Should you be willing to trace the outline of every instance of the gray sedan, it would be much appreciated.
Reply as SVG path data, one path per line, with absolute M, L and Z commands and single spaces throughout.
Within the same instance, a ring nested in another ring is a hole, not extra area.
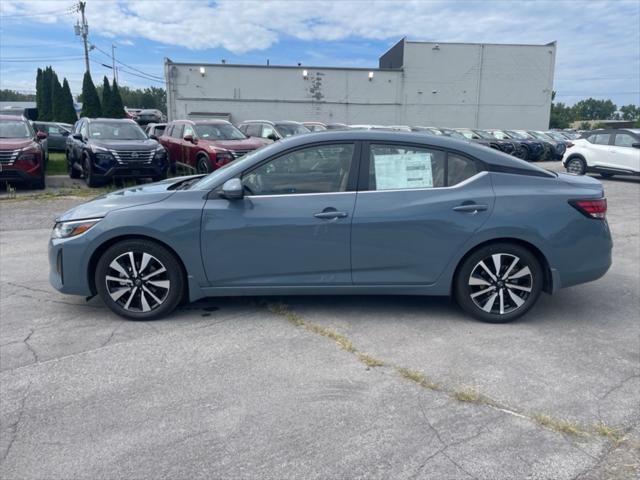
M 519 317 L 530 309 L 542 293 L 594 280 L 605 274 L 611 263 L 612 242 L 606 218 L 606 201 L 601 183 L 589 177 L 552 173 L 502 153 L 462 140 L 397 132 L 349 130 L 296 136 L 252 152 L 208 175 L 183 177 L 108 193 L 64 213 L 57 219 L 49 245 L 50 283 L 61 292 L 89 297 L 98 294 L 110 309 L 126 318 L 145 320 L 169 314 L 182 299 L 196 300 L 208 296 L 322 294 L 359 294 L 452 295 L 464 311 L 486 322 L 506 322 Z

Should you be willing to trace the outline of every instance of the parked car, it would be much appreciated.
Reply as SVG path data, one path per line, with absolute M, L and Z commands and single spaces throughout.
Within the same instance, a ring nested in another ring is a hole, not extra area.
M 327 125 L 321 122 L 302 122 L 302 126 L 303 124 L 310 131 L 322 131 L 327 130 Z
M 275 122 L 264 120 L 250 120 L 245 121 L 238 125 L 238 129 L 248 137 L 257 137 L 275 141 L 291 136 L 297 135 L 310 132 L 310 130 L 301 123 L 292 121 L 279 121 Z
M 326 129 L 329 130 L 344 130 L 348 129 L 348 126 L 346 124 L 340 123 L 331 123 L 326 125 Z
M 495 149 L 514 156 L 519 145 L 512 140 L 506 139 L 498 139 L 489 132 L 487 132 L 480 130 L 464 128 L 457 128 L 456 130 L 466 138 L 481 144 Z
M 573 140 L 572 145 L 568 147 L 562 162 L 568 172 L 579 175 L 583 175 L 589 172 L 599 173 L 602 177 L 609 178 L 616 174 L 627 175 L 640 175 L 640 129 L 605 129 L 591 132 L 579 139 Z
M 545 132 L 532 130 L 526 131 L 533 137 L 547 143 L 551 146 L 550 152 L 550 156 L 549 160 L 561 160 L 566 150 L 566 141 L 556 139 L 552 136 Z
M 463 310 L 487 322 L 504 322 L 516 319 L 531 309 L 543 291 L 547 293 L 602 277 L 611 265 L 611 235 L 605 218 L 606 208 L 602 184 L 595 179 L 544 170 L 495 150 L 451 138 L 396 132 L 352 130 L 291 137 L 260 149 L 206 176 L 181 177 L 106 194 L 70 210 L 57 218 L 49 245 L 50 283 L 60 292 L 90 297 L 97 294 L 113 312 L 130 319 L 147 320 L 167 315 L 184 299 L 195 300 L 209 296 L 320 294 L 350 294 L 453 295 Z
M 150 178 L 155 181 L 166 178 L 169 165 L 165 149 L 155 140 L 149 139 L 137 123 L 129 119 L 81 118 L 75 125 L 73 133 L 67 137 L 66 154 L 68 171 L 70 178 L 79 178 L 83 176 L 88 186 L 95 187 L 108 182 L 115 178 Z
M 531 139 L 529 135 L 523 135 L 511 130 L 491 129 L 487 129 L 493 136 L 499 139 L 510 139 L 517 142 L 519 147 L 515 154 L 516 157 L 531 162 L 543 159 L 545 154 L 545 148 L 543 143 L 536 139 Z
M 147 135 L 151 138 L 158 139 L 163 135 L 167 125 L 166 123 L 150 123 L 145 126 L 144 130 Z
M 156 109 L 141 109 L 135 116 L 134 120 L 141 125 L 145 125 L 151 123 L 161 123 L 163 120 L 163 115 L 161 111 Z
M 435 135 L 437 136 L 444 135 L 442 131 L 435 127 L 416 126 L 412 126 L 411 129 L 412 132 L 421 133 L 431 135 Z
M 36 132 L 28 120 L 22 116 L 8 115 L 0 115 L 0 181 L 7 182 L 17 182 L 29 185 L 34 188 L 45 189 L 46 150 L 41 143 L 47 139 L 47 134 L 43 132 Z
M 192 168 L 199 173 L 209 173 L 241 157 L 249 152 L 264 146 L 268 142 L 259 138 L 249 138 L 233 125 L 225 120 L 205 120 L 201 121 L 177 120 L 169 124 L 164 133 L 160 138 L 160 143 L 167 149 L 173 170 L 176 164 L 181 164 Z
M 55 150 L 64 152 L 66 149 L 67 136 L 72 132 L 73 125 L 55 122 L 49 122 L 35 121 L 33 124 L 35 130 L 43 132 L 47 134 L 47 151 Z
M 527 139 L 532 141 L 536 141 L 540 142 L 543 146 L 543 154 L 536 160 L 545 161 L 549 161 L 553 160 L 554 151 L 554 147 L 553 143 L 549 140 L 541 138 L 538 136 L 534 135 L 530 132 L 525 130 L 506 130 L 507 133 L 513 136 L 519 136 L 523 139 Z

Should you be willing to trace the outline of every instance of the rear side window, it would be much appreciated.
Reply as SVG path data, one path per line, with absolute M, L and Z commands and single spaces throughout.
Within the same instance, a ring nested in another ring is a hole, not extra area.
M 478 173 L 478 169 L 475 162 L 468 158 L 457 155 L 450 152 L 447 156 L 447 186 L 452 186 L 464 181 Z
M 631 147 L 633 143 L 634 143 L 638 142 L 631 135 L 624 133 L 617 133 L 615 137 L 614 144 L 614 145 L 622 147 Z
M 609 133 L 600 133 L 598 134 L 594 134 L 589 136 L 587 139 L 590 143 L 601 145 L 609 145 L 610 135 Z
M 370 148 L 369 179 L 369 190 L 421 189 L 445 186 L 445 164 L 446 154 L 442 151 L 410 146 L 387 145 L 373 144 Z

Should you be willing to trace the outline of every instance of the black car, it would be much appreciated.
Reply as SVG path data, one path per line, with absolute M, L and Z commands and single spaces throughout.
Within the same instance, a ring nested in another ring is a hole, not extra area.
M 534 137 L 551 145 L 551 151 L 550 160 L 561 160 L 563 156 L 566 151 L 568 141 L 564 140 L 560 140 L 556 138 L 548 133 L 540 131 L 528 130 L 527 133 Z
M 155 140 L 148 138 L 136 122 L 129 119 L 100 119 L 82 118 L 76 123 L 73 133 L 67 137 L 66 152 L 68 171 L 71 178 L 79 178 L 83 176 L 91 188 L 108 182 L 115 178 L 151 178 L 154 182 L 166 177 L 169 165 L 166 150 Z
M 489 129 L 488 131 L 495 137 L 499 139 L 509 139 L 517 142 L 519 148 L 516 154 L 517 157 L 528 161 L 536 161 L 541 160 L 544 158 L 546 151 L 545 146 L 542 141 L 532 139 L 529 135 L 522 134 L 511 130 Z
M 517 156 L 517 151 L 519 147 L 518 143 L 508 139 L 499 139 L 495 137 L 490 133 L 481 130 L 464 128 L 458 128 L 457 131 L 467 138 L 482 144 L 511 155 Z

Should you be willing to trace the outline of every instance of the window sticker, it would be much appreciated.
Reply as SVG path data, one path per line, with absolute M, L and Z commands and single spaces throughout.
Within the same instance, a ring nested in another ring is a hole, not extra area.
M 433 187 L 433 178 L 431 160 L 431 153 L 421 152 L 420 153 L 400 154 L 378 155 L 374 155 L 376 186 L 376 190 L 421 188 L 429 188 Z

